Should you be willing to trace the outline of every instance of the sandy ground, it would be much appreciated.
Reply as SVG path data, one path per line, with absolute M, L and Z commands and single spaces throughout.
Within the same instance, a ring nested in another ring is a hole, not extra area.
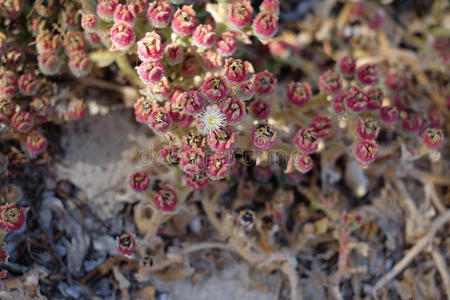
M 141 166 L 132 163 L 130 157 L 138 151 L 144 151 L 148 149 L 149 129 L 133 121 L 130 110 L 117 110 L 104 115 L 92 115 L 80 121 L 67 123 L 64 130 L 65 134 L 62 140 L 62 145 L 66 153 L 63 161 L 56 166 L 56 170 L 60 179 L 68 179 L 85 191 L 89 200 L 100 208 L 99 214 L 108 217 L 114 217 L 114 208 L 122 201 L 128 201 L 136 196 L 129 188 L 127 182 L 129 176 L 133 171 L 138 170 Z M 162 295 L 161 299 L 213 299 L 217 300 L 240 299 L 278 299 L 274 293 L 264 293 L 251 288 L 255 284 L 248 276 L 247 264 L 237 263 L 220 272 L 216 272 L 206 281 L 199 284 L 193 284 L 189 281 L 174 281 L 171 286 L 171 294 Z

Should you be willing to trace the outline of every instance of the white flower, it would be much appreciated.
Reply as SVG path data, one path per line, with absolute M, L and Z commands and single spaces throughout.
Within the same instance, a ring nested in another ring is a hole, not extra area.
M 209 105 L 201 112 L 197 118 L 197 128 L 200 132 L 204 134 L 208 134 L 211 132 L 215 132 L 217 131 L 226 125 L 226 118 L 224 114 L 220 112 L 218 105 Z

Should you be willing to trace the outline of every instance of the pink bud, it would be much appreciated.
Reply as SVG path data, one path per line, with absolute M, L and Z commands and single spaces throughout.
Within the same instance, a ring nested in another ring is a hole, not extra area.
M 164 74 L 164 69 L 163 65 L 159 62 L 157 61 L 151 62 L 153 61 L 144 61 L 136 68 L 140 79 L 146 84 L 149 84 L 156 83 L 163 78 Z
M 136 22 L 137 14 L 136 10 L 137 8 L 134 4 L 130 4 L 126 5 L 118 4 L 115 9 L 114 12 L 114 22 L 116 23 L 120 22 L 124 22 L 132 26 L 134 26 L 135 22 Z
M 339 72 L 345 77 L 350 77 L 354 75 L 356 68 L 356 60 L 352 57 L 348 55 L 346 55 L 339 60 L 337 65 L 338 69 Z
M 14 101 L 12 99 L 8 98 L 0 98 L 0 121 L 7 121 L 11 120 L 11 119 L 15 113 L 16 109 L 16 105 Z
M 174 65 L 178 64 L 182 61 L 184 56 L 183 49 L 178 43 L 171 43 L 166 46 L 165 51 L 165 56 L 168 64 L 170 65 Z
M 169 113 L 167 112 L 162 108 L 154 108 L 152 112 L 151 112 L 147 121 L 149 126 L 151 127 L 156 134 L 160 135 L 165 133 L 169 130 L 172 125 L 173 122 L 171 117 Z
M 81 32 L 79 31 L 69 31 L 66 35 L 64 39 L 64 43 L 63 43 L 65 52 L 69 57 L 73 52 L 84 51 L 86 50 L 86 45 Z
M 239 83 L 236 95 L 237 98 L 244 101 L 251 100 L 249 99 L 253 98 L 255 91 L 255 84 L 253 78 L 251 78 L 247 80 L 240 83 Z
M 132 174 L 129 180 L 129 183 L 132 189 L 137 192 L 141 192 L 145 191 L 149 188 L 150 184 L 150 179 L 148 175 L 144 172 L 137 172 L 133 174 Z
M 375 141 L 371 140 L 361 140 L 354 148 L 354 154 L 356 158 L 359 162 L 362 167 L 365 167 L 376 159 L 378 154 L 378 146 Z
M 182 144 L 183 148 L 187 147 L 189 148 L 191 147 L 204 148 L 206 144 L 206 137 L 197 131 L 195 130 L 190 130 L 189 132 L 182 137 Z
M 351 88 L 345 93 L 345 102 L 346 108 L 353 112 L 358 113 L 359 113 L 366 109 L 368 101 L 368 100 L 365 94 L 359 87 L 356 86 Z
M 295 137 L 294 142 L 295 143 L 299 150 L 306 154 L 310 154 L 316 151 L 318 147 L 319 140 L 316 133 L 313 128 L 303 128 L 298 130 Z
M 134 106 L 135 110 L 135 116 L 137 121 L 141 123 L 145 123 L 147 122 L 151 112 L 156 108 L 157 108 L 157 105 L 155 101 L 152 101 L 147 99 L 143 97 L 141 97 L 135 104 Z
M 404 118 L 402 122 L 402 129 L 409 133 L 419 133 L 423 128 L 425 124 L 423 119 L 419 113 L 410 113 Z
M 407 85 L 406 78 L 406 76 L 396 69 L 392 69 L 387 72 L 387 73 L 384 78 L 384 84 L 385 86 L 389 91 L 396 92 L 403 90 Z
M 274 36 L 278 29 L 278 16 L 272 13 L 260 12 L 255 18 L 252 25 L 253 33 L 255 36 L 262 40 L 269 39 L 270 39 Z
M 90 33 L 88 32 L 84 32 L 84 37 L 90 47 L 94 48 L 98 48 L 102 46 L 102 43 L 99 35 L 95 32 Z
M 201 24 L 196 27 L 193 33 L 193 37 L 194 45 L 201 49 L 205 50 L 211 48 L 213 45 L 215 41 L 215 36 L 216 36 L 213 28 L 211 25 Z
M 95 32 L 98 22 L 97 16 L 95 14 L 89 13 L 83 13 L 82 15 L 81 22 L 81 26 L 85 31 L 90 32 Z
M 254 125 L 250 133 L 250 139 L 252 143 L 257 149 L 264 150 L 268 150 L 274 146 L 277 140 L 278 134 L 276 130 L 266 123 L 262 123 Z
M 205 166 L 205 155 L 201 148 L 198 148 L 194 147 L 192 148 L 186 148 L 181 152 L 180 157 L 180 164 L 183 171 L 184 172 L 188 175 L 193 175 L 197 174 L 201 172 Z
M 197 26 L 197 21 L 195 11 L 189 6 L 183 6 L 182 8 L 177 10 L 174 15 L 172 19 L 171 26 L 172 30 L 177 34 L 181 36 L 188 36 L 192 35 L 194 31 Z
M 183 94 L 184 102 L 184 107 L 187 113 L 192 114 L 194 114 L 200 112 L 202 108 L 205 101 L 204 97 L 202 96 L 200 92 L 196 91 L 188 91 L 190 92 L 186 92 Z
M 17 46 L 18 45 L 14 45 L 9 47 L 3 57 L 4 57 L 6 64 L 7 65 L 14 68 L 18 66 L 24 62 L 25 58 L 25 54 L 21 47 Z
M 77 52 L 72 53 L 69 57 L 69 61 L 68 65 L 71 72 L 74 76 L 78 78 L 86 76 L 91 72 L 92 64 L 92 62 L 89 57 L 87 53 L 83 51 L 79 51 Z
M 378 71 L 375 65 L 371 64 L 365 64 L 357 68 L 356 73 L 357 78 L 360 83 L 364 85 L 370 85 L 374 84 L 378 82 Z
M 170 102 L 166 102 L 165 104 L 165 108 L 166 110 L 169 114 L 173 122 L 177 123 L 182 122 L 186 120 L 188 116 L 186 111 L 185 110 L 185 101 L 184 103 L 185 98 L 183 96 L 185 91 L 181 91 L 179 95 L 175 96 L 171 96 L 171 98 Z
M 277 81 L 271 73 L 266 70 L 265 71 L 259 72 L 255 74 L 255 89 L 258 94 L 262 96 L 266 96 L 271 94 L 274 92 L 277 82 Z
M 15 93 L 17 85 L 17 80 L 16 76 L 13 72 L 0 70 L 0 95 L 11 96 Z
M 444 141 L 444 135 L 442 129 L 431 128 L 427 128 L 423 133 L 422 136 L 422 140 L 424 144 L 428 149 L 433 150 L 438 150 L 442 145 Z
M 311 121 L 311 127 L 314 131 L 316 134 L 318 138 L 322 138 L 328 136 L 331 130 L 331 120 L 329 116 L 325 115 L 321 115 L 314 117 Z
M 220 105 L 220 110 L 225 116 L 228 123 L 237 123 L 241 121 L 244 117 L 246 114 L 245 106 L 244 102 L 238 99 L 230 98 L 225 99 Z
M 32 156 L 36 156 L 41 154 L 46 151 L 47 146 L 48 144 L 47 140 L 39 131 L 35 130 L 28 134 L 26 140 L 26 144 L 28 151 L 31 155 Z
M 160 60 L 164 53 L 164 49 L 162 43 L 161 38 L 156 32 L 152 31 L 153 32 L 147 32 L 143 38 L 137 42 L 137 52 L 139 59 L 143 61 L 150 60 Z
M 36 38 L 36 47 L 39 54 L 40 54 L 46 51 L 52 51 L 57 52 L 61 48 L 62 44 L 60 35 L 56 34 L 53 33 L 48 30 L 43 30 L 45 31 L 40 32 L 38 36 Z
M 249 1 L 245 0 L 234 0 L 229 6 L 228 14 L 227 15 L 227 19 L 231 26 L 237 29 L 242 29 L 250 24 L 253 16 L 253 9 Z
M 136 247 L 136 243 L 135 239 L 133 235 L 129 233 L 123 233 L 122 235 L 117 237 L 116 240 L 117 248 L 119 252 L 125 255 L 130 255 L 134 252 Z
M 33 127 L 34 126 L 34 122 L 32 116 L 29 112 L 23 111 L 17 111 L 13 116 L 11 120 L 12 124 L 16 131 L 17 131 L 21 133 L 26 133 L 30 131 Z
M 39 87 L 39 83 L 37 79 L 33 74 L 29 73 L 20 76 L 18 80 L 17 85 L 19 89 L 20 92 L 25 95 L 28 96 L 34 95 L 37 91 Z
M 50 51 L 46 51 L 42 53 L 37 57 L 39 69 L 44 75 L 49 76 L 56 75 L 59 71 L 61 67 L 62 63 L 60 58 L 56 52 Z
M 173 8 L 169 2 L 167 1 L 157 1 L 159 2 L 154 1 L 156 2 L 151 2 L 147 11 L 147 17 L 153 27 L 158 28 L 163 28 L 167 27 L 171 19 L 173 12 Z
M 368 118 L 363 118 L 358 121 L 356 131 L 358 135 L 361 139 L 373 140 L 377 138 L 380 130 L 380 127 L 376 121 L 372 119 Z
M 208 185 L 209 181 L 209 179 L 204 171 L 201 172 L 190 176 L 186 176 L 186 182 L 188 186 L 195 190 L 200 190 L 204 188 Z
M 235 52 L 237 46 L 236 44 L 236 40 L 235 35 L 231 32 L 224 32 L 218 37 L 217 42 L 217 50 L 219 54 L 225 57 L 230 56 Z
M 325 72 L 320 76 L 319 84 L 321 91 L 327 94 L 334 94 L 341 90 L 342 86 L 342 81 L 341 77 L 338 73 L 333 70 L 329 70 Z
M 125 51 L 129 49 L 133 44 L 135 40 L 135 34 L 132 26 L 124 22 L 120 22 L 115 24 L 111 27 L 110 31 L 112 46 L 112 50 L 117 51 Z
M 294 155 L 294 166 L 300 173 L 304 174 L 308 172 L 312 169 L 313 165 L 313 161 L 311 157 L 307 154 L 300 154 L 298 153 Z
M 34 97 L 30 104 L 30 108 L 33 115 L 42 121 L 45 121 L 51 114 L 53 110 L 52 106 L 48 99 L 45 97 Z
M 228 153 L 215 153 L 208 157 L 206 166 L 207 176 L 212 180 L 217 180 L 221 179 L 225 177 L 230 173 L 231 167 L 231 162 Z
M 280 3 L 279 0 L 263 0 L 260 6 L 260 10 L 263 11 L 270 13 L 278 14 L 279 12 Z
M 142 14 L 147 10 L 148 4 L 148 0 L 127 0 L 126 3 L 127 4 L 134 4 L 137 15 L 141 15 Z
M 17 207 L 15 203 L 11 204 L 7 203 L 4 205 L 0 206 L 0 227 L 7 232 L 13 232 L 18 230 L 22 228 L 25 222 L 26 218 L 25 212 L 21 207 Z
M 208 50 L 203 54 L 202 65 L 205 70 L 211 71 L 215 71 L 221 68 L 223 64 L 223 60 L 221 55 L 216 51 L 211 49 L 212 50 Z
M 338 94 L 334 96 L 333 101 L 333 107 L 336 113 L 341 114 L 343 114 L 346 110 L 345 104 L 344 101 L 346 93 L 341 92 L 341 93 Z
M 212 76 L 205 80 L 201 88 L 201 92 L 204 97 L 209 101 L 214 103 L 218 103 L 226 99 L 228 92 L 228 88 L 225 82 L 225 79 L 221 76 Z
M 70 117 L 74 120 L 79 120 L 85 117 L 85 116 L 87 112 L 87 107 L 84 101 L 80 99 L 73 99 L 69 102 L 68 109 L 68 113 Z
M 163 211 L 168 212 L 174 211 L 178 203 L 178 200 L 176 192 L 173 188 L 167 185 L 164 186 L 164 187 L 159 190 L 156 194 L 154 198 L 154 202 L 155 206 Z
M 383 121 L 387 123 L 394 123 L 397 121 L 399 113 L 398 112 L 397 108 L 394 106 L 384 106 L 380 108 L 380 116 Z
M 293 104 L 297 106 L 301 106 L 307 103 L 309 100 L 311 96 L 311 91 L 310 87 L 308 83 L 295 82 L 291 82 L 289 85 L 287 92 L 287 97 L 289 101 Z
M 236 136 L 231 127 L 229 126 L 224 126 L 218 130 L 210 132 L 207 138 L 207 141 L 209 146 L 213 151 L 222 153 L 230 151 L 234 147 L 236 140 Z
M 119 2 L 118 0 L 99 0 L 97 4 L 96 10 L 98 17 L 104 21 L 109 22 L 113 20 L 113 17 L 115 9 Z
M 201 66 L 201 64 L 199 56 L 193 53 L 187 53 L 184 57 L 180 67 L 182 75 L 183 75 L 187 77 L 192 77 L 197 73 Z
M 378 110 L 381 106 L 384 96 L 382 89 L 378 86 L 368 86 L 364 91 L 368 100 L 367 107 L 367 109 L 373 111 Z
M 180 156 L 181 152 L 179 147 L 175 145 L 165 145 L 160 151 L 160 158 L 164 164 L 170 167 L 179 165 L 180 160 Z
M 261 119 L 259 120 L 267 119 L 270 114 L 271 110 L 270 105 L 266 100 L 262 99 L 257 99 L 252 103 L 251 108 L 252 114 L 256 117 L 254 118 Z
M 245 81 L 248 77 L 253 68 L 252 68 L 251 64 L 246 61 L 243 61 L 239 59 L 235 59 L 231 58 L 226 61 L 225 68 L 225 78 L 226 78 L 228 82 L 235 83 L 239 83 Z

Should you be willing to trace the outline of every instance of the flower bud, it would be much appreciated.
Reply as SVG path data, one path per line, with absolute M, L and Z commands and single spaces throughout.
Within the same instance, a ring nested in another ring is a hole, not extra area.
M 132 189 L 137 192 L 141 192 L 145 191 L 149 188 L 150 184 L 150 179 L 148 175 L 144 172 L 137 172 L 130 176 L 130 178 L 129 183 Z
M 321 91 L 327 94 L 334 94 L 340 91 L 342 87 L 342 81 L 341 77 L 338 73 L 333 70 L 329 70 L 325 72 L 320 76 L 319 84 Z
M 276 130 L 266 123 L 262 123 L 254 125 L 250 133 L 250 139 L 252 143 L 257 149 L 264 150 L 268 150 L 274 146 L 277 140 L 278 134 Z
M 170 91 L 170 84 L 167 78 L 163 77 L 159 82 L 153 84 L 147 85 L 146 91 L 147 97 L 148 97 L 157 101 L 161 102 L 167 99 L 168 96 Z
M 186 182 L 188 186 L 195 190 L 200 190 L 204 188 L 208 185 L 209 181 L 209 179 L 205 172 L 203 171 L 200 172 L 200 173 L 192 175 L 187 175 L 186 178 Z
M 376 159 L 378 154 L 378 146 L 375 141 L 371 140 L 361 140 L 354 148 L 354 153 L 355 157 L 359 162 L 362 167 L 365 167 Z
M 148 6 L 148 0 L 127 0 L 126 3 L 126 4 L 130 5 L 131 4 L 135 5 L 135 10 L 137 15 L 141 15 L 142 14 L 147 10 Z
M 89 32 L 91 33 L 96 31 L 98 23 L 98 19 L 96 15 L 91 13 L 82 13 L 81 23 L 81 27 L 87 32 Z
M 365 64 L 357 68 L 356 72 L 356 76 L 359 82 L 364 85 L 370 85 L 374 84 L 378 82 L 378 72 L 376 66 L 372 64 Z
M 156 1 L 150 3 L 147 11 L 147 17 L 153 27 L 158 28 L 163 28 L 167 27 L 171 19 L 173 12 L 173 8 L 169 2 L 167 1 L 160 1 L 156 2 Z
M 230 98 L 225 99 L 220 105 L 220 111 L 225 115 L 227 123 L 238 123 L 243 119 L 246 114 L 245 106 L 244 102 L 238 99 Z
M 196 91 L 188 91 L 190 92 L 184 92 L 183 94 L 183 98 L 184 108 L 188 114 L 195 114 L 201 111 L 202 108 L 205 101 L 203 97 L 200 92 Z
M 254 19 L 252 24 L 253 34 L 257 37 L 262 40 L 270 39 L 274 36 L 278 29 L 278 16 L 272 13 L 260 12 Z
M 203 149 L 205 147 L 206 143 L 206 137 L 200 133 L 195 130 L 190 130 L 189 132 L 182 137 L 182 147 L 185 148 L 195 147 Z
M 205 70 L 210 71 L 215 71 L 221 68 L 223 64 L 223 59 L 222 57 L 217 51 L 213 50 L 208 50 L 203 54 L 202 61 L 202 65 Z
M 183 48 L 177 43 L 170 43 L 172 44 L 168 44 L 165 48 L 165 56 L 166 60 L 169 65 L 175 65 L 180 63 L 183 61 L 184 55 Z
M 180 94 L 176 93 L 176 96 L 172 95 L 171 97 L 171 101 L 170 102 L 166 102 L 165 107 L 166 110 L 169 114 L 172 120 L 172 121 L 177 123 L 182 122 L 186 120 L 188 115 L 187 114 L 185 110 L 185 106 L 183 94 L 184 94 L 184 91 L 180 91 Z
M 47 97 L 34 97 L 30 104 L 30 109 L 34 116 L 35 116 L 42 121 L 46 120 L 51 114 L 53 111 L 52 106 Z
M 250 63 L 246 62 L 248 61 L 243 61 L 239 59 L 235 59 L 231 58 L 226 61 L 225 68 L 225 77 L 227 81 L 234 84 L 243 82 L 244 81 L 248 78 L 253 68 Z
M 114 13 L 115 9 L 119 2 L 119 0 L 99 0 L 97 4 L 96 11 L 99 18 L 104 21 L 109 22 L 113 21 Z
M 163 211 L 168 212 L 174 211 L 178 203 L 178 200 L 176 192 L 174 189 L 167 185 L 161 189 L 157 192 L 154 198 L 154 202 L 155 206 Z
M 15 93 L 17 85 L 17 80 L 16 76 L 13 72 L 9 71 L 4 71 L 0 70 L 0 95 L 11 96 Z
M 353 112 L 358 113 L 359 113 L 366 109 L 368 101 L 367 97 L 365 94 L 359 87 L 356 86 L 351 88 L 345 93 L 345 102 L 346 108 Z
M 224 32 L 218 37 L 217 42 L 217 52 L 221 55 L 225 57 L 231 56 L 235 52 L 237 47 L 236 43 L 236 39 L 235 35 L 231 32 Z
M 41 154 L 46 151 L 48 143 L 46 138 L 39 131 L 35 130 L 34 130 L 27 135 L 26 142 L 26 146 L 28 151 L 31 155 L 32 156 L 36 156 Z
M 184 172 L 188 175 L 193 175 L 197 174 L 201 172 L 205 166 L 205 155 L 201 148 L 192 147 L 194 148 L 184 148 L 184 151 L 181 152 L 180 157 L 180 164 L 183 171 Z
M 399 113 L 398 112 L 397 108 L 394 106 L 384 106 L 380 108 L 380 116 L 383 121 L 387 123 L 394 123 L 397 121 Z
M 226 99 L 228 92 L 228 88 L 225 82 L 225 79 L 221 76 L 212 76 L 205 80 L 201 88 L 201 92 L 204 97 L 209 101 L 211 102 L 218 103 Z
M 81 32 L 79 31 L 71 31 L 66 34 L 63 45 L 64 45 L 64 47 L 65 53 L 69 56 L 74 53 L 80 51 L 85 51 L 86 49 L 86 45 Z
M 252 103 L 251 108 L 252 114 L 253 114 L 255 118 L 262 120 L 267 119 L 270 114 L 271 110 L 270 105 L 266 100 L 262 99 L 257 99 Z
M 116 240 L 117 248 L 119 252 L 125 255 L 130 255 L 134 252 L 136 247 L 136 243 L 135 239 L 133 235 L 129 233 L 123 233 L 122 235 L 117 237 Z
M 236 140 L 236 136 L 231 127 L 229 126 L 225 126 L 215 131 L 211 131 L 208 136 L 207 139 L 208 144 L 211 149 L 216 152 L 221 152 L 221 153 L 230 151 L 234 147 Z
M 249 1 L 245 0 L 237 0 L 229 4 L 229 8 L 227 16 L 228 21 L 232 27 L 238 29 L 242 29 L 250 24 L 252 20 L 253 14 L 253 9 Z
M 253 98 L 255 91 L 255 86 L 253 78 L 250 79 L 239 83 L 237 90 L 236 97 L 241 100 L 246 101 L 251 99 L 252 98 Z
M 124 22 L 120 22 L 115 24 L 111 27 L 110 31 L 112 46 L 111 50 L 116 51 L 125 51 L 129 49 L 133 44 L 135 40 L 135 34 L 132 26 Z
M 197 73 L 201 66 L 200 57 L 193 53 L 187 53 L 184 57 L 182 62 L 181 65 L 181 74 L 186 77 L 192 77 Z
M 170 167 L 179 165 L 180 160 L 180 156 L 181 152 L 179 147 L 175 145 L 166 145 L 161 149 L 159 154 L 161 159 L 166 165 Z
M 17 0 L 7 0 L 5 1 L 1 1 L 0 4 L 0 13 L 2 16 L 11 20 L 15 20 L 21 13 L 23 8 L 23 1 Z
M 51 51 L 55 52 L 59 51 L 62 45 L 61 39 L 60 35 L 56 34 L 53 33 L 48 30 L 43 30 L 45 31 L 40 32 L 38 36 L 36 38 L 36 48 L 39 54 L 41 54 L 47 51 Z
M 15 113 L 16 109 L 16 104 L 12 99 L 8 98 L 0 98 L 0 121 L 4 121 L 3 122 L 11 120 L 11 119 Z
M 30 131 L 33 127 L 34 123 L 32 116 L 29 112 L 23 111 L 17 111 L 13 116 L 11 121 L 13 126 L 15 130 L 21 133 L 26 133 Z
M 323 138 L 329 135 L 329 134 L 331 130 L 331 120 L 329 116 L 325 115 L 321 115 L 314 117 L 311 121 L 311 128 L 313 129 L 316 134 L 318 138 Z
M 270 13 L 278 14 L 279 12 L 280 4 L 279 0 L 263 0 L 260 6 L 260 10 L 265 12 Z
M 71 53 L 69 57 L 69 61 L 68 65 L 71 72 L 75 77 L 80 78 L 86 76 L 91 72 L 92 66 L 92 62 L 88 55 L 85 51 L 80 51 L 72 53 Z
M 24 74 L 19 77 L 17 84 L 19 91 L 23 94 L 27 96 L 34 95 L 37 91 L 39 87 L 39 83 L 37 79 L 33 74 L 29 73 L 28 74 Z
M 410 113 L 403 119 L 402 124 L 402 129 L 409 133 L 414 133 L 412 134 L 419 133 L 422 129 L 425 124 L 423 119 L 419 113 Z
M 428 149 L 433 150 L 438 150 L 442 145 L 444 141 L 444 135 L 442 129 L 431 128 L 427 128 L 423 133 L 422 136 L 422 140 L 424 144 Z
M 73 99 L 69 102 L 68 109 L 68 113 L 70 117 L 74 120 L 80 120 L 80 119 L 84 118 L 87 112 L 87 107 L 85 103 L 85 102 L 80 99 Z
M 183 6 L 182 8 L 177 10 L 174 15 L 172 19 L 171 26 L 172 30 L 177 34 L 184 37 L 192 35 L 194 31 L 197 26 L 197 21 L 195 11 L 189 6 Z
M 165 71 L 163 66 L 160 62 L 156 61 L 143 61 L 136 69 L 140 79 L 146 84 L 152 84 L 156 83 L 162 79 Z
M 361 139 L 373 140 L 377 138 L 380 130 L 380 127 L 376 121 L 372 119 L 368 118 L 363 118 L 365 119 L 360 119 L 357 124 L 356 132 Z
M 99 35 L 95 32 L 90 33 L 91 32 L 84 32 L 84 37 L 90 47 L 94 48 L 98 48 L 102 46 L 102 43 Z
M 59 71 L 61 67 L 62 64 L 61 59 L 56 52 L 50 51 L 46 51 L 42 53 L 37 57 L 39 69 L 44 75 L 49 76 L 56 75 Z
M 216 153 L 208 157 L 206 166 L 207 176 L 212 180 L 217 180 L 221 179 L 225 177 L 230 173 L 231 167 L 231 162 L 227 153 Z
M 356 68 L 356 60 L 352 57 L 348 55 L 346 55 L 339 60 L 337 66 L 338 71 L 345 77 L 348 78 L 353 76 L 355 72 Z
M 364 90 L 365 93 L 368 100 L 367 107 L 367 109 L 373 111 L 378 110 L 381 106 L 384 96 L 382 89 L 378 86 L 370 86 Z
M 273 93 L 275 89 L 277 82 L 277 81 L 271 73 L 265 70 L 266 71 L 259 72 L 255 74 L 255 89 L 258 94 L 262 96 L 267 96 Z
M 310 87 L 308 83 L 295 82 L 291 82 L 289 85 L 287 92 L 287 97 L 289 101 L 293 104 L 297 106 L 301 106 L 306 104 L 309 100 L 311 96 L 311 91 Z
M 169 113 L 165 110 L 162 108 L 154 108 L 152 112 L 151 112 L 147 121 L 150 128 L 152 128 L 155 133 L 159 135 L 166 133 L 170 128 L 171 127 L 173 122 L 171 117 Z
M 343 114 L 346 110 L 345 104 L 344 102 L 346 93 L 342 92 L 334 96 L 333 101 L 333 107 L 335 112 L 339 114 Z
M 15 203 L 9 204 L 7 204 L 0 206 L 0 227 L 7 232 L 13 232 L 18 230 L 22 228 L 25 222 L 26 218 L 25 212 L 21 207 L 17 207 Z
M 215 36 L 216 36 L 213 28 L 211 25 L 201 24 L 196 27 L 193 33 L 193 39 L 194 45 L 203 50 L 210 49 L 214 44 L 215 40 Z
M 153 32 L 147 32 L 143 38 L 137 42 L 137 52 L 139 59 L 143 61 L 150 60 L 158 60 L 162 57 L 164 53 L 164 49 L 162 43 L 161 38 L 156 32 L 152 31 Z
M 306 154 L 310 154 L 316 151 L 318 147 L 319 139 L 316 133 L 313 128 L 303 128 L 298 130 L 295 137 L 294 142 L 300 151 L 301 151 Z
M 303 154 L 297 153 L 295 154 L 294 155 L 294 166 L 296 169 L 298 171 L 303 174 L 307 173 L 308 172 L 312 169 L 313 165 L 313 161 L 309 154 Z
M 135 22 L 136 22 L 137 14 L 136 9 L 138 8 L 133 4 L 123 5 L 119 3 L 116 7 L 114 11 L 114 16 L 113 14 L 114 22 L 116 23 L 120 22 L 124 22 L 132 26 L 134 26 Z

